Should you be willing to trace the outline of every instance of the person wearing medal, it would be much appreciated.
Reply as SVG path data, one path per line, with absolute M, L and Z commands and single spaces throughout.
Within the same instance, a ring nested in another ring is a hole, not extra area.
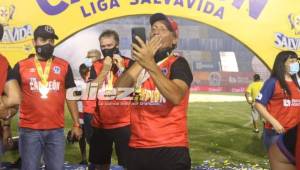
M 22 170 L 36 170 L 40 169 L 40 163 L 42 154 L 47 169 L 52 170 L 60 170 L 64 169 L 64 152 L 65 148 L 64 131 L 64 106 L 65 100 L 73 120 L 72 135 L 78 139 L 81 137 L 82 131 L 80 127 L 78 109 L 75 101 L 66 100 L 66 90 L 76 86 L 74 80 L 71 68 L 68 62 L 58 57 L 53 56 L 54 46 L 54 40 L 58 38 L 51 26 L 47 25 L 40 25 L 35 30 L 33 43 L 36 52 L 34 56 L 20 61 L 16 64 L 13 70 L 14 77 L 20 84 L 23 97 L 20 105 L 19 124 L 20 129 L 19 132 L 19 144 L 22 161 Z
M 164 170 L 175 169 L 186 170 L 190 170 L 191 166 L 188 143 L 187 114 L 189 95 L 189 89 L 193 79 L 192 73 L 186 59 L 173 52 L 177 45 L 178 37 L 178 26 L 175 20 L 161 13 L 155 13 L 150 18 L 151 29 L 149 41 L 145 43 L 137 36 L 135 37 L 139 44 L 132 44 L 132 54 L 136 61 L 117 81 L 116 87 L 132 87 L 140 90 L 140 99 L 141 104 L 132 106 L 131 111 L 131 135 L 129 143 L 130 150 L 128 170 L 151 170 L 155 169 Z
M 127 105 L 122 105 L 122 102 L 110 98 L 114 98 L 116 94 L 113 88 L 114 83 L 123 72 L 126 69 L 131 66 L 132 60 L 121 55 L 119 49 L 119 36 L 117 32 L 113 30 L 104 30 L 99 37 L 99 41 L 102 55 L 106 58 L 96 61 L 91 68 L 91 79 L 93 79 L 97 76 L 93 83 L 98 83 L 99 88 L 103 95 L 98 97 L 97 104 L 97 110 L 92 120 L 93 132 L 90 143 L 90 162 L 94 165 L 96 169 L 105 170 L 109 170 L 110 167 L 113 144 L 115 145 L 116 153 L 118 160 L 118 164 L 124 168 L 127 168 L 128 144 L 130 133 L 130 107 Z
M 13 145 L 11 136 L 12 137 L 10 125 L 10 120 L 17 112 L 17 106 L 20 104 L 21 100 L 21 93 L 20 88 L 17 81 L 13 78 L 12 70 L 7 60 L 4 56 L 0 54 L 0 109 L 0 159 L 5 151 L 5 150 L 10 149 Z M 4 30 L 3 25 L 0 24 L 0 40 L 1 42 L 3 36 Z M 0 161 L 0 169 L 1 167 L 1 159 Z

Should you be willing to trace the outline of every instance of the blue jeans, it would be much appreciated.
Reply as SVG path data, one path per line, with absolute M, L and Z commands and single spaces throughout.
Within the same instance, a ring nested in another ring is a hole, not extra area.
M 22 161 L 22 165 L 21 170 L 40 170 L 41 156 L 43 156 L 47 170 L 64 170 L 64 151 L 65 147 L 64 130 L 63 128 L 48 130 L 37 130 L 26 128 L 20 128 L 20 134 L 19 145 Z
M 275 143 L 278 139 L 280 135 L 273 129 L 264 128 L 263 131 L 263 143 L 266 150 L 269 151 L 269 149 L 273 143 Z

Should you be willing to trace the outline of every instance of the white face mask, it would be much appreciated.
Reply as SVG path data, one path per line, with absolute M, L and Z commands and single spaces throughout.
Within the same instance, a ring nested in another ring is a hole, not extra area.
M 292 75 L 293 75 L 299 72 L 299 63 L 297 62 L 293 63 L 292 62 L 289 66 L 289 74 Z
M 84 63 L 87 67 L 91 67 L 93 64 L 92 59 L 90 58 L 86 58 L 84 59 Z

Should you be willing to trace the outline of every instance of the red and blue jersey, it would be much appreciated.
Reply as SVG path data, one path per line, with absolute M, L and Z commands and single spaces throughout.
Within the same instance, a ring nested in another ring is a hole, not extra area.
M 71 68 L 67 61 L 60 58 L 54 57 L 51 65 L 48 80 L 48 84 L 47 88 L 50 89 L 47 99 L 42 99 L 40 92 L 39 94 L 40 82 L 41 80 L 37 72 L 34 60 L 35 60 L 35 57 L 31 57 L 18 62 L 15 66 L 13 70 L 15 79 L 17 79 L 20 85 L 23 97 L 22 101 L 20 105 L 20 116 L 19 127 L 43 130 L 51 129 L 60 128 L 64 127 L 64 105 L 66 97 L 66 89 L 71 88 L 76 86 L 74 80 Z M 46 65 L 46 61 L 40 61 L 41 65 L 44 71 Z
M 279 82 L 276 78 L 269 78 L 265 83 L 256 99 L 256 102 L 258 102 L 264 105 L 270 114 L 287 130 L 297 125 L 300 119 L 300 93 L 299 89 L 296 84 L 292 81 L 286 81 L 286 82 L 291 93 L 291 95 L 288 95 L 282 88 Z M 268 122 L 266 122 L 265 127 L 266 128 L 272 128 L 272 125 Z

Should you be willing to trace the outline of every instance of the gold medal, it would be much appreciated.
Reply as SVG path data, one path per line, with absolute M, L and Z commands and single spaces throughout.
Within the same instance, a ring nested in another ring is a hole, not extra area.
M 141 98 L 140 99 L 141 95 L 141 88 L 137 87 L 134 89 L 134 94 L 133 99 L 135 102 L 139 102 Z
M 112 96 L 113 94 L 113 80 L 114 76 L 112 71 L 110 71 L 107 76 L 107 83 L 104 94 L 106 96 Z
M 42 99 L 46 99 L 48 98 L 48 94 L 50 90 L 48 87 L 48 79 L 50 72 L 51 65 L 52 63 L 52 59 L 47 60 L 46 67 L 45 65 L 45 70 L 43 71 L 42 67 L 37 57 L 37 55 L 34 60 L 38 75 L 40 77 L 39 90 Z

